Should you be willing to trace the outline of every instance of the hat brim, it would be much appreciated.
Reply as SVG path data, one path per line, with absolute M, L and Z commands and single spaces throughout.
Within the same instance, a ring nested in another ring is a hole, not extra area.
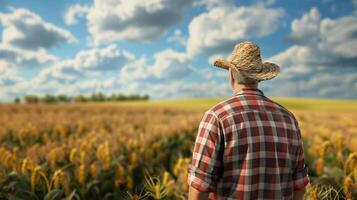
M 268 62 L 264 62 L 262 66 L 262 70 L 259 72 L 241 71 L 242 74 L 247 77 L 261 81 L 268 80 L 269 80 L 275 77 L 279 74 L 280 70 L 280 67 L 277 65 L 273 63 Z
M 222 59 L 218 59 L 214 62 L 214 66 L 224 69 L 228 70 L 230 68 L 234 68 L 234 65 L 229 62 L 229 61 Z
M 280 67 L 277 65 L 273 63 L 267 62 L 265 62 L 262 64 L 261 71 L 258 72 L 254 71 L 245 70 L 241 70 L 234 65 L 228 61 L 223 59 L 219 59 L 214 62 L 214 66 L 228 70 L 230 67 L 239 71 L 245 76 L 255 80 L 262 81 L 271 79 L 275 77 L 279 74 L 280 70 Z

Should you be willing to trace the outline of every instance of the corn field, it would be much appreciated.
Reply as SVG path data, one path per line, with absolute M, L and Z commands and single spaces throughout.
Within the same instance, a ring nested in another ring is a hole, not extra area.
M 27 200 L 83 199 L 87 200 L 102 199 L 187 199 L 187 171 L 199 122 L 205 110 L 155 106 L 149 107 L 122 106 L 106 104 L 81 104 L 47 105 L 0 105 L 0 199 Z M 298 118 L 305 145 L 305 154 L 312 183 L 307 187 L 306 199 L 357 199 L 357 115 L 353 113 L 345 113 L 306 111 L 293 111 Z

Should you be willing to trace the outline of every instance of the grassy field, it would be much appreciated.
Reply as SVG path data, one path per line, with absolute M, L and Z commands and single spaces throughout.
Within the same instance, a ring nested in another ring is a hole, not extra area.
M 330 99 L 323 99 L 301 98 L 271 98 L 275 101 L 281 104 L 289 109 L 296 110 L 322 111 L 345 112 L 357 112 L 357 100 L 352 100 Z M 197 98 L 195 99 L 186 99 L 164 100 L 157 100 L 130 102 L 124 102 L 114 103 L 114 104 L 126 106 L 150 106 L 148 107 L 157 106 L 163 106 L 181 108 L 187 108 L 208 109 L 214 105 L 224 100 L 224 98 Z
M 218 98 L 159 100 L 109 103 L 29 104 L 0 104 L 0 166 L 0 199 L 19 199 L 34 200 L 42 199 L 59 200 L 64 198 L 93 200 L 104 199 L 112 200 L 117 199 L 187 199 L 187 169 L 190 161 L 199 123 L 205 110 L 224 100 Z M 304 199 L 357 199 L 357 114 L 357 100 L 298 99 L 288 98 L 271 98 L 295 113 L 298 120 L 305 146 L 305 157 L 311 181 Z

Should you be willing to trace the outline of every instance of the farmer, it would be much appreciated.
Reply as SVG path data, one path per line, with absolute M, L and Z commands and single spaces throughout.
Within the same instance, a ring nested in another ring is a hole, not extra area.
M 275 64 L 267 62 L 262 63 L 259 47 L 253 42 L 241 42 L 235 46 L 229 60 L 219 59 L 214 62 L 214 66 L 229 70 L 230 83 L 234 91 L 232 97 L 218 104 L 207 111 L 204 115 L 199 126 L 192 157 L 191 163 L 188 168 L 189 200 L 204 199 L 235 199 L 246 200 L 261 199 L 302 199 L 305 192 L 305 187 L 309 182 L 308 172 L 304 160 L 304 150 L 298 123 L 294 115 L 281 105 L 266 97 L 262 91 L 258 89 L 258 82 L 274 78 L 280 72 L 280 67 Z

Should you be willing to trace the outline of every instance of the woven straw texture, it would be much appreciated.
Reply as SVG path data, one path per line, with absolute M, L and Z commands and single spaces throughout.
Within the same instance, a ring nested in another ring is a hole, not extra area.
M 236 44 L 229 59 L 230 60 L 219 59 L 214 62 L 214 66 L 226 69 L 231 68 L 240 72 L 245 76 L 259 81 L 268 80 L 273 78 L 277 76 L 280 71 L 280 67 L 274 63 L 264 62 L 263 64 L 261 57 L 260 50 L 259 46 L 252 42 L 247 41 Z

